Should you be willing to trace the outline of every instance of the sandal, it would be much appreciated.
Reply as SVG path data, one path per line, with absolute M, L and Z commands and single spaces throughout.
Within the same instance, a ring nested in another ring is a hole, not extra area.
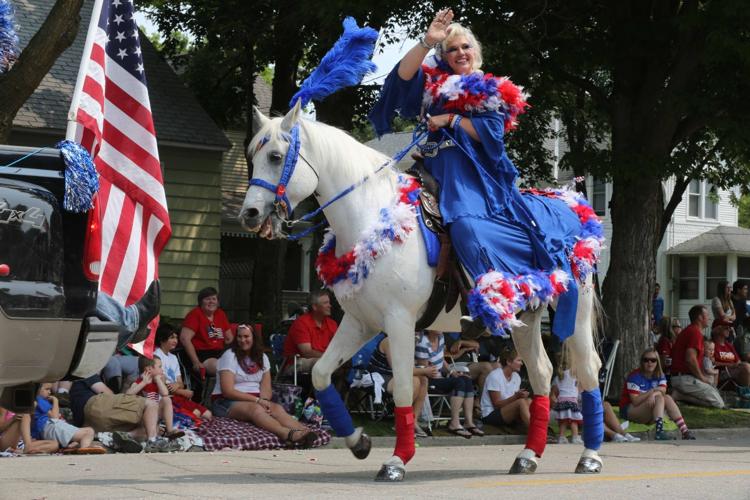
M 84 448 L 78 447 L 73 447 L 63 448 L 61 451 L 62 454 L 67 455 L 78 455 L 101 454 L 105 454 L 108 452 L 102 447 L 93 446 Z
M 181 430 L 176 429 L 172 431 L 164 434 L 165 437 L 170 440 L 175 440 L 181 437 L 185 436 L 185 432 Z
M 462 427 L 456 429 L 452 429 L 448 427 L 446 429 L 448 432 L 457 436 L 463 437 L 466 439 L 471 439 L 472 435 L 473 434 L 466 429 Z
M 318 435 L 314 432 L 307 429 L 290 429 L 285 443 L 286 447 L 291 448 L 295 448 L 297 447 L 305 449 L 310 448 L 315 442 L 318 438 Z M 303 437 L 296 441 L 293 439 L 294 433 L 299 432 L 304 432 L 307 431 L 307 433 L 303 435 Z
M 475 427 L 466 427 L 465 430 L 470 432 L 472 435 L 476 436 L 481 437 L 485 436 L 485 432 L 478 428 L 479 427 L 473 426 Z

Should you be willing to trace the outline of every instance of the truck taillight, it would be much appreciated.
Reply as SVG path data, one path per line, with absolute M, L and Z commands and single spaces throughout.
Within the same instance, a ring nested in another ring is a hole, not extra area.
M 88 217 L 87 228 L 84 245 L 83 267 L 83 271 L 87 279 L 91 281 L 98 282 L 100 273 L 101 261 L 101 232 L 99 203 L 98 196 L 94 196 L 93 207 L 89 212 Z

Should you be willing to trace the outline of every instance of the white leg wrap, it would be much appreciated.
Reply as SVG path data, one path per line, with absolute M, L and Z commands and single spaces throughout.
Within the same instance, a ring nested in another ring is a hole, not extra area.
M 536 463 L 538 463 L 538 457 L 537 459 L 536 454 L 533 450 L 526 448 L 519 453 L 518 458 L 524 458 L 530 460 L 531 460 Z
M 351 448 L 357 444 L 363 431 L 363 427 L 357 427 L 351 435 L 345 437 L 345 440 L 347 447 Z

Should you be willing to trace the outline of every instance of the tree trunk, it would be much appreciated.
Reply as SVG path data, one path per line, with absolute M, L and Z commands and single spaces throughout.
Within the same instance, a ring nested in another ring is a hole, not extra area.
M 84 0 L 57 0 L 42 26 L 30 41 L 10 70 L 0 77 L 0 143 L 7 143 L 11 132 L 13 121 L 20 108 L 32 94 L 62 52 L 72 44 L 76 37 L 80 23 L 80 11 Z
M 618 339 L 620 344 L 611 387 L 613 391 L 621 389 L 626 373 L 638 366 L 640 355 L 647 345 L 651 302 L 650 297 L 656 274 L 656 251 L 661 240 L 661 218 L 663 210 L 663 195 L 661 183 L 658 178 L 642 176 L 615 177 L 613 184 L 613 193 L 610 206 L 613 231 L 610 247 L 610 262 L 618 265 L 609 267 L 603 286 L 603 303 L 606 314 L 606 335 L 613 340 Z M 633 211 L 638 211 L 638 217 L 634 216 Z

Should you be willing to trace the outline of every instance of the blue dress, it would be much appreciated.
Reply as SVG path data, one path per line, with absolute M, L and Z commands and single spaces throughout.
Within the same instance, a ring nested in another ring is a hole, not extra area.
M 460 112 L 464 118 L 469 118 L 480 139 L 476 142 L 460 127 L 446 130 L 458 146 L 439 148 L 435 156 L 425 158 L 425 166 L 440 184 L 440 204 L 454 247 L 461 262 L 475 278 L 477 285 L 471 294 L 468 306 L 473 318 L 481 317 L 494 334 L 507 335 L 506 330 L 519 323 L 509 309 L 543 304 L 557 295 L 560 299 L 552 330 L 563 340 L 573 333 L 577 303 L 577 290 L 575 279 L 567 280 L 567 292 L 549 285 L 550 276 L 560 270 L 572 276 L 568 253 L 579 238 L 582 228 L 581 220 L 565 201 L 559 198 L 522 193 L 517 186 L 518 171 L 506 153 L 504 142 L 504 111 Z M 369 116 L 379 136 L 390 131 L 390 124 L 396 113 L 407 119 L 426 112 L 433 116 L 451 112 L 444 107 L 445 98 L 431 102 L 427 109 L 422 109 L 425 74 L 421 68 L 411 80 L 405 81 L 397 74 L 398 64 L 386 79 L 379 99 Z M 445 138 L 440 130 L 429 134 L 427 141 L 438 143 Z M 522 287 L 525 282 L 531 283 L 532 292 Z M 506 299 L 510 300 L 509 304 L 496 305 Z

